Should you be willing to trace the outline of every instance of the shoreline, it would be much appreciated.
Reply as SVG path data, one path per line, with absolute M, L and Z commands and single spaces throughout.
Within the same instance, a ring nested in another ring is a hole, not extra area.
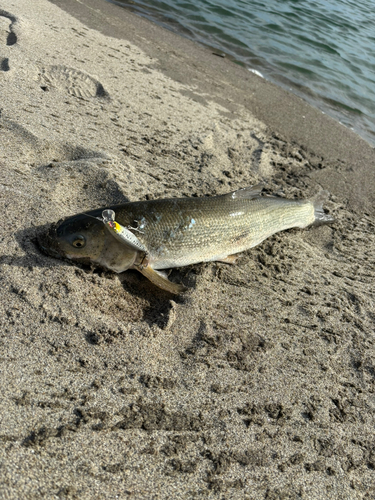
M 188 28 L 186 31 L 179 21 L 168 23 L 168 17 L 154 11 L 151 15 L 147 14 L 153 10 L 151 5 L 143 9 L 140 4 L 136 5 L 116 3 L 111 0 L 107 1 L 121 7 L 138 16 L 151 22 L 164 29 L 204 47 L 217 56 L 225 57 L 231 61 L 260 76 L 275 85 L 300 98 L 313 107 L 337 121 L 345 127 L 358 135 L 364 140 L 369 143 L 371 147 L 375 147 L 375 140 L 374 129 L 372 132 L 363 127 L 361 134 L 353 124 L 345 124 L 345 115 L 342 108 L 343 103 L 336 103 L 336 106 L 328 105 L 319 93 L 315 93 L 308 85 L 295 82 L 294 79 L 288 79 L 282 73 L 276 74 L 271 78 L 264 64 L 259 68 L 253 68 L 237 57 L 235 52 L 231 53 L 222 48 L 213 46 L 201 40 L 195 40 L 193 33 Z
M 364 140 L 294 96 L 201 47 L 103 0 L 17 0 L 2 0 L 0 15 L 2 107 L 0 116 L 1 150 L 0 205 L 1 209 L 0 280 L 3 296 L 0 306 L 0 390 L 3 403 L 0 409 L 1 498 L 35 498 L 164 500 L 172 497 L 190 500 L 297 498 L 312 500 L 341 497 L 356 500 L 373 493 L 373 456 L 375 345 L 374 246 L 374 150 Z M 36 238 L 52 223 L 73 214 L 128 201 L 222 194 L 262 182 L 267 192 L 290 198 L 311 198 L 323 188 L 331 193 L 324 208 L 336 219 L 335 224 L 278 233 L 244 254 L 235 266 L 210 262 L 172 270 L 170 280 L 188 286 L 186 293 L 175 297 L 159 289 L 134 270 L 117 275 L 43 255 Z
M 285 141 L 302 145 L 308 153 L 321 157 L 320 161 L 329 160 L 343 161 L 347 166 L 347 187 L 345 194 L 356 209 L 371 210 L 375 203 L 375 170 L 372 166 L 375 162 L 375 149 L 357 134 L 295 95 L 274 84 L 255 75 L 227 59 L 219 58 L 208 49 L 159 26 L 116 5 L 102 0 L 83 0 L 79 3 L 74 0 L 50 0 L 55 4 L 91 27 L 111 36 L 133 40 L 149 55 L 157 60 L 156 67 L 169 77 L 185 84 L 193 83 L 199 92 L 205 94 L 225 105 L 234 114 L 238 104 L 242 106 L 263 123 L 275 134 Z M 332 183 L 328 181 L 327 188 L 334 193 L 336 178 Z M 222 85 L 215 82 L 217 73 L 221 75 Z M 358 186 L 358 178 L 366 178 L 366 183 Z M 368 202 L 360 201 L 360 192 Z M 105 12 L 101 11 L 104 2 Z

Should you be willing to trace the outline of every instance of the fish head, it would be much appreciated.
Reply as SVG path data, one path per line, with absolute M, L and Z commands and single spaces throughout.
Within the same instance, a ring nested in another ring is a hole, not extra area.
M 47 232 L 38 236 L 39 244 L 44 252 L 54 257 L 70 259 L 85 264 L 95 264 L 118 273 L 122 272 L 131 267 L 137 259 L 138 252 L 124 243 L 119 241 L 107 230 L 103 221 L 94 217 L 101 214 L 101 211 L 96 211 L 91 214 L 79 214 L 51 225 Z

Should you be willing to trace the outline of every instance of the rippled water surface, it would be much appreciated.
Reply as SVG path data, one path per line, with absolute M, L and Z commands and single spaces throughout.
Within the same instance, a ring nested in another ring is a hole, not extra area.
M 289 89 L 304 98 L 312 104 L 356 131 L 368 141 L 375 145 L 375 4 L 369 0 L 356 1 L 352 0 L 269 0 L 265 3 L 252 0 L 164 0 L 142 0 L 130 1 L 123 0 L 113 2 L 125 6 L 146 17 L 174 31 L 224 52 L 251 69 L 260 72 L 264 77 Z

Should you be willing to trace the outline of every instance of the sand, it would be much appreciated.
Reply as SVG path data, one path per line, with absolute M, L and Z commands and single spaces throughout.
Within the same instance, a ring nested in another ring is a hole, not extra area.
M 223 58 L 104 1 L 0 0 L 0 99 L 1 303 L 0 498 L 121 499 L 369 499 L 375 496 L 375 466 L 374 239 L 375 149 L 346 128 L 290 94 Z M 177 297 L 157 289 L 135 270 L 119 276 L 51 258 L 41 252 L 35 239 L 50 223 L 69 215 L 122 201 L 223 193 L 263 181 L 266 189 L 290 197 L 310 198 L 323 187 L 331 193 L 326 209 L 337 218 L 334 225 L 279 233 L 245 254 L 236 266 L 210 262 L 173 271 L 171 279 L 189 284 L 189 292 Z

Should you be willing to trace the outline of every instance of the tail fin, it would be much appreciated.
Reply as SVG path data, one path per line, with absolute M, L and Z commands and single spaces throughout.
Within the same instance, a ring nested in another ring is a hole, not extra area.
M 315 213 L 314 211 L 315 219 L 312 225 L 320 225 L 334 222 L 336 220 L 332 216 L 324 212 L 323 205 L 327 200 L 329 196 L 329 192 L 322 190 L 315 196 L 312 200 L 314 207 Z

